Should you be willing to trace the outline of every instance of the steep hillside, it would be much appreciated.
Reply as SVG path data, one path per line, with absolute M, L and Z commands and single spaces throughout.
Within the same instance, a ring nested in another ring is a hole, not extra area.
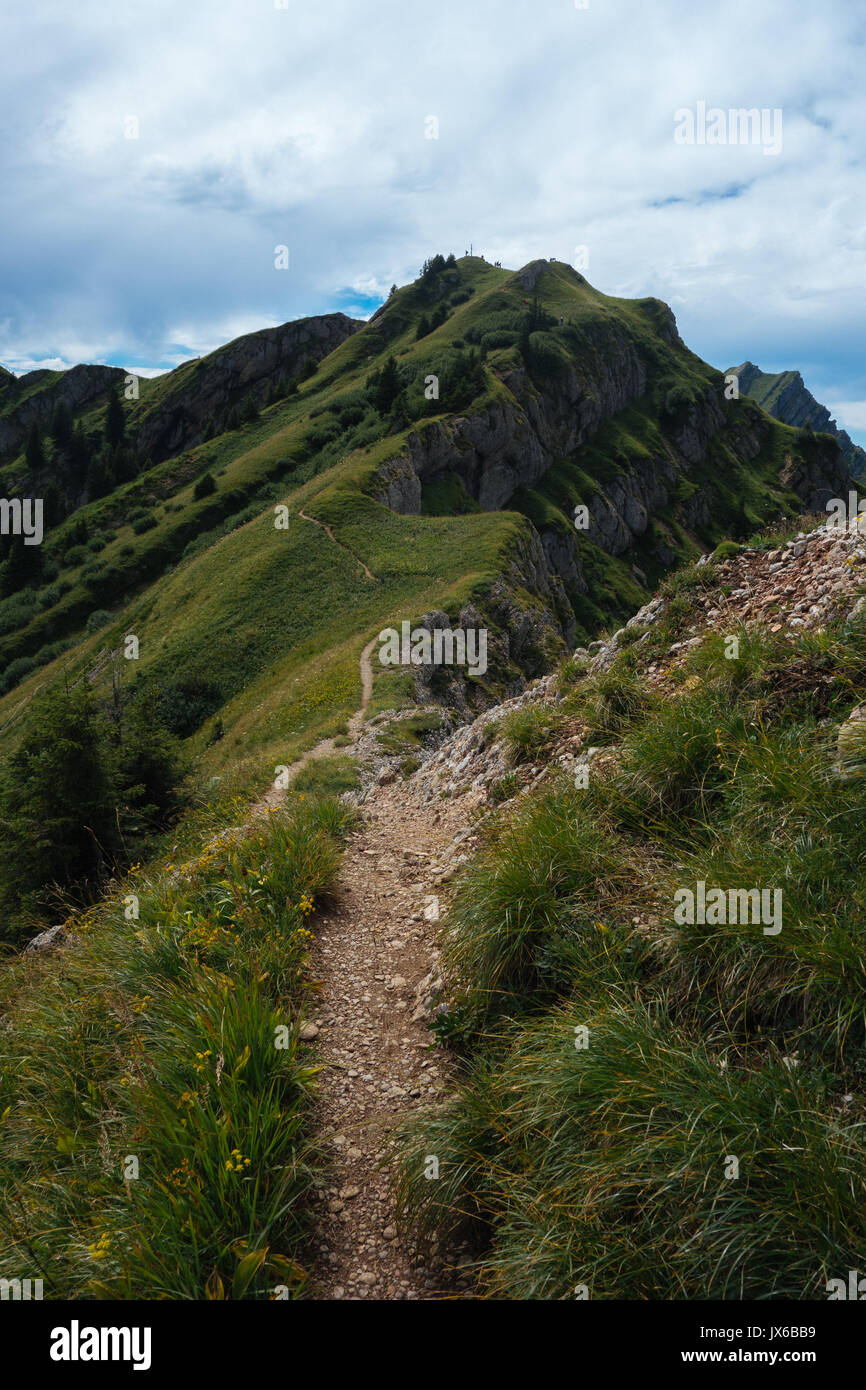
M 752 363 L 747 362 L 729 370 L 738 376 L 740 388 L 759 404 L 766 412 L 789 426 L 800 428 L 808 427 L 835 435 L 852 476 L 861 478 L 866 470 L 866 452 L 852 441 L 846 431 L 838 427 L 827 408 L 818 402 L 807 389 L 799 372 L 791 371 L 775 374 L 765 373 Z
M 360 695 L 358 658 L 367 641 L 386 628 L 487 635 L 486 667 L 471 674 L 464 665 L 374 665 L 373 709 L 436 703 L 459 720 L 524 687 L 606 622 L 628 617 L 670 568 L 777 515 L 792 515 L 847 493 L 848 471 L 832 436 L 794 431 L 769 418 L 749 398 L 726 402 L 723 377 L 684 347 L 669 309 L 655 300 L 624 301 L 600 294 L 569 266 L 541 260 L 515 273 L 476 259 L 435 256 L 362 327 L 340 315 L 268 329 L 143 386 L 138 403 L 115 395 L 72 422 L 63 411 L 51 437 L 27 445 L 53 477 L 42 546 L 7 536 L 0 576 L 0 754 L 16 756 L 40 780 L 32 701 L 48 701 L 64 729 L 63 691 L 87 692 L 93 707 L 92 747 L 101 749 L 97 800 L 98 846 L 57 825 L 54 836 L 71 848 L 45 881 L 30 855 L 34 817 L 8 787 L 4 804 L 22 844 L 12 863 L 31 864 L 27 889 L 14 867 L 0 886 L 9 936 L 48 913 L 48 882 L 69 888 L 141 855 L 177 800 L 169 789 L 183 760 L 196 762 L 195 795 L 227 778 L 249 795 L 262 790 L 281 766 L 324 737 L 342 737 Z M 80 446 L 89 495 L 83 504 L 62 488 L 64 460 Z M 139 455 L 178 446 L 183 450 L 142 469 Z M 144 758 L 139 729 L 165 734 Z
M 57 519 L 110 490 L 113 484 L 239 424 L 242 412 L 252 419 L 258 407 L 279 397 L 362 324 L 339 313 L 303 319 L 245 335 L 206 356 L 185 364 L 154 379 L 134 376 L 119 368 L 81 365 L 66 371 L 35 370 L 17 379 L 5 371 L 0 383 L 0 474 L 9 493 L 32 496 L 53 483 L 57 493 Z M 122 413 L 113 430 L 106 417 L 112 396 L 123 400 Z M 93 466 L 97 458 L 101 467 L 95 480 Z
M 862 536 L 825 528 L 721 549 L 710 561 L 679 572 L 620 632 L 576 654 L 560 673 L 461 730 L 410 778 L 403 800 L 409 823 L 447 797 L 449 816 L 465 823 L 442 930 L 432 1006 L 434 1032 L 451 1052 L 450 1092 L 396 1126 L 394 1153 L 404 1231 L 420 1242 L 468 1240 L 473 1254 L 459 1256 L 482 1297 L 513 1299 L 842 1299 L 864 1239 L 864 901 L 861 866 L 866 846 L 866 548 Z M 429 1181 L 429 1155 L 436 1155 L 438 1181 Z
M 361 328 L 338 314 L 257 334 L 142 387 L 141 399 L 95 412 L 86 429 L 59 424 L 60 437 L 42 448 L 41 478 L 51 474 L 48 534 L 38 557 L 21 550 L 0 616 L 0 649 L 7 687 L 78 639 L 95 611 L 112 613 L 152 586 L 155 598 L 167 567 L 187 566 L 190 593 L 199 589 L 201 555 L 223 535 L 285 500 L 291 512 L 316 498 L 311 514 L 337 528 L 352 528 L 361 555 L 388 528 L 383 509 L 418 518 L 417 533 L 434 536 L 443 517 L 465 533 L 464 556 L 485 554 L 471 539 L 479 512 L 500 515 L 494 529 L 509 548 L 516 523 L 501 516 L 505 508 L 527 518 L 512 580 L 496 565 L 487 582 L 527 593 L 538 615 L 528 660 L 503 649 L 506 670 L 535 674 L 554 651 L 542 630 L 557 638 L 586 637 L 609 614 L 624 616 L 666 569 L 728 533 L 843 493 L 847 474 L 833 441 L 822 435 L 806 440 L 767 419 L 750 401 L 725 402 L 721 377 L 683 347 L 669 310 L 656 301 L 618 301 L 599 294 L 568 266 L 538 261 L 515 275 L 470 258 L 449 264 L 440 257 Z M 72 472 L 99 495 L 81 506 L 64 464 L 70 449 L 84 449 Z M 6 471 L 7 492 L 24 496 L 21 458 Z M 466 586 L 467 567 L 459 565 L 441 578 L 443 597 L 454 584 Z M 37 383 L 33 399 L 65 388 L 70 372 L 56 382 Z M 174 447 L 183 450 L 139 472 L 141 462 Z M 585 530 L 575 530 L 575 508 L 585 507 Z M 237 553 L 249 554 L 252 535 L 246 531 Z M 283 389 L 289 394 L 260 408 Z
M 574 652 L 558 670 L 452 732 L 437 710 L 375 710 L 368 647 L 361 659 L 363 694 L 342 744 L 322 743 L 255 807 L 222 798 L 183 827 L 169 855 L 133 872 L 0 975 L 0 1276 L 44 1278 L 46 1298 L 596 1299 L 821 1298 L 846 1281 L 863 1241 L 863 899 L 858 876 L 865 845 L 866 547 L 859 533 L 805 526 L 724 545 L 672 577 L 622 629 Z M 708 907 L 690 922 L 676 905 L 691 894 Z M 746 914 L 709 909 L 718 893 Z

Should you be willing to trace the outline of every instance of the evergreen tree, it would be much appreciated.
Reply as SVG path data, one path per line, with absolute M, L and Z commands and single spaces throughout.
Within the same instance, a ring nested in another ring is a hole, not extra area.
M 29 586 L 38 585 L 42 572 L 43 565 L 41 545 L 25 545 L 23 536 L 11 536 L 8 555 L 0 571 L 0 597 L 6 597 Z
M 379 375 L 374 388 L 373 403 L 376 409 L 380 414 L 384 415 L 389 413 L 401 390 L 401 385 L 395 358 L 392 354 L 387 360 L 384 367 Z
M 425 261 L 421 269 L 421 278 L 424 283 L 428 282 L 435 278 L 435 276 L 445 269 L 446 263 L 445 259 L 442 255 L 438 253 L 431 258 Z
M 110 764 L 119 817 L 125 840 L 129 841 L 146 830 L 162 823 L 180 805 L 178 789 L 186 770 L 186 761 L 180 740 L 166 728 L 160 717 L 158 691 L 146 686 L 121 713 Z
M 124 438 L 125 430 L 125 416 L 123 408 L 115 387 L 112 387 L 109 392 L 108 402 L 105 419 L 105 438 L 109 448 L 113 449 L 120 445 Z
M 34 705 L 24 738 L 11 757 L 0 787 L 0 813 L 6 850 L 0 883 L 0 897 L 4 908 L 37 910 L 48 906 L 53 888 L 97 882 L 117 844 L 112 792 L 99 726 L 85 683 L 72 691 L 54 692 Z
M 80 420 L 74 429 L 69 449 L 70 471 L 71 482 L 76 489 L 80 489 L 86 477 L 90 456 L 90 448 Z
M 116 481 L 121 482 L 130 480 L 138 475 L 139 469 L 135 451 L 129 443 L 124 443 L 115 449 L 112 460 L 112 472 Z
M 26 465 L 29 472 L 39 471 L 44 465 L 44 452 L 41 434 L 38 423 L 34 422 L 30 429 L 26 443 L 25 454 Z
M 93 458 L 87 470 L 86 488 L 89 500 L 94 500 L 106 495 L 111 491 L 115 483 L 114 475 L 105 457 L 101 454 Z
M 72 414 L 69 406 L 66 402 L 61 400 L 56 405 L 53 412 L 50 429 L 50 433 L 55 446 L 59 450 L 66 450 L 72 442 L 73 432 L 73 425 Z
M 57 483 L 52 479 L 43 491 L 43 525 L 45 532 L 56 527 L 62 520 L 65 514 L 65 501 Z
M 426 314 L 422 314 L 416 329 L 416 341 L 421 339 L 429 334 L 431 330 L 431 324 Z
M 32 705 L 21 741 L 0 777 L 0 821 L 5 849 L 0 864 L 0 938 L 14 935 L 14 925 L 53 908 L 58 889 L 82 894 L 99 886 L 120 855 L 138 858 L 153 850 L 152 836 L 180 806 L 187 760 L 179 740 L 170 733 L 160 715 L 158 691 L 148 686 L 129 699 L 115 686 L 113 707 L 107 717 L 95 707 L 86 681 L 71 690 L 54 690 Z

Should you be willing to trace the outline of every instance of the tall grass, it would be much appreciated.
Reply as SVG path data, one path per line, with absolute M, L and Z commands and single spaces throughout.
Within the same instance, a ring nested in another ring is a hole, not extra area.
M 443 937 L 445 963 L 456 983 L 436 1027 L 442 1039 L 459 1045 L 460 1086 L 447 1100 L 401 1127 L 394 1152 L 403 1222 L 424 1237 L 460 1230 L 474 1237 L 480 1287 L 493 1298 L 715 1298 L 805 1298 L 825 1296 L 826 1281 L 862 1264 L 866 1181 L 866 886 L 866 786 L 862 778 L 840 776 L 836 758 L 837 726 L 866 694 L 863 621 L 817 636 L 779 638 L 751 629 L 742 633 L 740 665 L 726 658 L 722 641 L 708 640 L 690 656 L 679 688 L 656 698 L 631 697 L 643 678 L 636 662 L 567 693 L 564 705 L 591 715 L 619 746 L 582 792 L 555 780 L 522 802 L 511 820 L 497 812 L 482 851 L 460 881 Z M 680 924 L 674 917 L 675 892 L 703 880 L 710 887 L 782 890 L 782 929 L 766 935 L 760 923 Z M 608 717 L 614 697 L 625 717 Z M 440 1177 L 427 1176 L 435 1154 Z
M 259 825 L 218 836 L 193 860 L 133 874 L 115 899 L 72 923 L 74 936 L 62 955 L 46 965 L 22 962 L 0 1043 L 0 1268 L 4 1277 L 41 1277 L 48 1298 L 215 1298 L 298 1297 L 307 1279 L 296 1257 L 305 1231 L 307 1200 L 319 1160 L 306 1123 L 315 1067 L 298 1034 L 308 988 L 305 980 L 310 914 L 335 880 L 348 811 L 337 802 L 297 797 L 289 812 L 270 815 Z

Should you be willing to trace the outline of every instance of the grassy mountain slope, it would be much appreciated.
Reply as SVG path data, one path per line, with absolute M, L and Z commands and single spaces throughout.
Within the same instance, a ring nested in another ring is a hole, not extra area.
M 72 934 L 61 958 L 16 956 L 1 974 L 0 1118 L 2 1273 L 45 1272 L 51 1297 L 268 1298 L 278 1283 L 299 1295 L 307 1284 L 301 1256 L 320 1161 L 306 1104 L 313 1077 L 300 1033 L 308 984 L 307 917 L 333 889 L 347 807 L 296 787 L 283 814 L 249 820 L 247 803 L 305 748 L 343 730 L 360 703 L 359 652 L 383 627 L 423 618 L 490 630 L 490 668 L 484 677 L 441 681 L 437 670 L 376 670 L 371 710 L 439 700 L 460 720 L 558 665 L 574 646 L 645 602 L 658 578 L 724 537 L 844 493 L 848 474 L 834 439 L 785 427 L 748 400 L 725 402 L 722 377 L 686 349 L 664 304 L 604 297 L 568 267 L 541 260 L 517 271 L 440 257 L 314 364 L 290 324 L 297 374 L 258 393 L 207 358 L 146 387 L 119 420 L 109 389 L 71 412 L 92 458 L 71 460 L 67 429 L 43 446 L 42 474 L 56 468 L 55 512 L 37 557 L 8 542 L 0 571 L 0 799 L 7 853 L 1 876 L 4 939 L 11 946 L 64 914 Z M 440 1028 L 468 1057 L 461 1096 L 405 1142 L 456 1159 L 444 1184 L 404 1188 L 406 1213 L 424 1230 L 453 1228 L 468 1211 L 488 1244 L 479 1266 L 487 1288 L 521 1297 L 562 1297 L 585 1272 L 595 1294 L 694 1295 L 718 1240 L 735 1242 L 734 1263 L 713 1262 L 712 1293 L 807 1287 L 798 1241 L 818 1265 L 854 1259 L 847 1230 L 861 1230 L 843 1184 L 860 1142 L 836 1114 L 858 1077 L 856 911 L 829 888 L 828 855 L 854 869 L 863 819 L 858 785 L 840 802 L 820 770 L 830 736 L 822 723 L 862 690 L 860 630 L 803 641 L 792 707 L 779 709 L 792 655 L 767 639 L 732 667 L 713 645 L 669 692 L 647 689 L 634 642 L 598 680 L 565 663 L 566 719 L 583 721 L 597 743 L 626 745 L 628 769 L 585 794 L 556 786 L 488 824 L 489 843 L 455 909 L 462 995 Z M 689 943 L 664 930 L 658 949 L 628 927 L 650 918 L 675 873 L 770 874 L 788 853 L 796 869 L 797 936 L 766 961 L 738 936 Z M 700 1166 L 716 1145 L 749 1159 L 769 1124 L 786 1150 L 804 1105 L 828 1178 L 795 1223 L 806 1160 L 781 1158 L 763 1190 L 719 1216 Z M 90 876 L 21 886 L 11 871 L 75 814 L 79 762 L 104 840 Z M 722 578 L 715 564 L 671 578 L 671 607 L 657 635 L 659 659 L 690 614 L 691 592 Z M 723 1133 L 702 1131 L 670 1150 L 690 1090 L 718 1107 Z M 571 1073 L 574 1024 L 598 1028 L 590 1088 Z M 760 1072 L 782 1083 L 782 1047 L 809 1057 L 806 1090 L 768 1091 Z M 142 467 L 142 438 L 155 418 L 154 440 L 181 430 L 181 450 Z M 511 728 L 522 757 L 547 758 L 549 728 Z M 182 789 L 193 806 L 175 817 L 173 757 L 180 745 L 192 768 Z M 14 455 L 4 476 L 9 494 L 28 495 L 27 455 Z M 206 378 L 219 396 L 212 437 L 201 438 Z M 318 778 L 344 785 L 352 770 L 322 764 Z M 70 732 L 69 710 L 80 711 L 90 744 Z M 839 687 L 810 702 L 829 666 Z M 641 1106 L 655 1098 L 658 1122 L 647 1130 Z M 765 1259 L 754 1216 L 770 1221 Z M 749 1007 L 730 1013 L 731 981 Z M 646 1188 L 668 1219 L 654 1225 Z M 791 780 L 791 749 L 809 775 Z M 716 1054 L 729 1062 L 720 1096 Z M 144 1182 L 120 1165 L 137 1158 Z
M 655 301 L 619 301 L 600 294 L 568 267 L 540 262 L 515 275 L 470 257 L 399 290 L 365 327 L 347 337 L 294 392 L 244 423 L 123 481 L 52 527 L 44 545 L 44 575 L 0 604 L 0 650 L 7 687 L 69 645 L 85 657 L 79 638 L 88 619 L 160 587 L 168 568 L 189 564 L 188 590 L 204 589 L 209 571 L 196 555 L 277 501 L 311 503 L 318 519 L 355 529 L 361 559 L 373 536 L 389 534 L 388 513 L 371 510 L 363 495 L 420 515 L 418 534 L 436 536 L 430 512 L 517 509 L 533 522 L 543 545 L 548 585 L 557 591 L 555 623 L 570 636 L 566 602 L 583 636 L 610 612 L 623 616 L 664 568 L 729 532 L 738 520 L 745 526 L 796 503 L 813 478 L 840 480 L 831 455 L 809 460 L 796 434 L 770 422 L 745 401 L 738 411 L 722 410 L 719 376 L 685 349 L 664 306 Z M 181 409 L 185 393 L 195 398 L 198 378 L 219 373 L 204 359 L 148 384 L 127 413 L 127 437 L 132 449 L 160 397 Z M 394 354 L 402 390 L 391 410 L 376 410 L 365 383 Z M 409 458 L 421 482 L 417 504 L 386 481 Z M 429 574 L 445 593 L 466 578 L 461 565 Z M 575 535 L 571 512 L 581 502 L 595 512 L 586 536 Z M 416 340 L 420 319 L 438 309 L 446 320 Z M 424 382 L 433 373 L 440 379 L 440 400 L 424 400 Z M 195 498 L 195 485 L 207 473 L 216 480 L 215 491 Z M 474 553 L 473 523 L 464 520 L 464 556 Z M 252 528 L 241 533 L 240 550 L 258 545 Z M 468 571 L 485 572 L 484 543 Z M 284 574 L 287 590 L 295 577 L 291 562 Z M 466 366 L 473 348 L 485 361 Z M 510 521 L 499 536 L 516 534 Z
M 441 776 L 444 785 L 469 746 L 462 795 L 501 740 L 509 750 L 511 767 L 476 813 L 480 851 L 460 872 L 442 936 L 445 971 L 434 1028 L 459 1059 L 453 1095 L 401 1127 L 396 1152 L 405 1220 L 420 1235 L 469 1236 L 484 1296 L 511 1299 L 822 1299 L 857 1267 L 864 1236 L 864 929 L 866 618 L 863 609 L 863 542 L 810 563 L 824 542 L 775 536 L 733 573 L 726 545 L 714 562 L 679 571 L 647 609 L 591 659 L 574 659 L 560 673 L 558 688 L 468 735 Z M 707 918 L 678 916 L 680 895 L 706 885 Z M 730 905 L 757 888 L 775 915 L 736 914 Z M 824 605 L 808 631 L 796 607 L 801 598 Z M 430 1154 L 438 1158 L 438 1182 L 426 1180 Z M 708 906 L 721 889 L 723 913 Z
M 604 621 L 626 617 L 668 569 L 728 534 L 840 493 L 848 477 L 834 440 L 789 430 L 747 400 L 726 402 L 721 376 L 684 347 L 669 310 L 656 300 L 624 301 L 600 294 L 569 266 L 539 260 L 515 273 L 473 258 L 438 257 L 360 328 L 339 314 L 249 336 L 146 386 L 139 402 L 89 402 L 72 426 L 95 451 L 87 477 L 100 476 L 108 491 L 77 506 L 72 492 L 56 498 L 43 545 L 29 549 L 8 536 L 0 578 L 0 755 L 8 756 L 22 743 L 33 698 L 82 685 L 112 723 L 111 746 L 122 740 L 123 711 L 143 702 L 199 762 L 191 787 L 199 799 L 229 782 L 259 792 L 282 764 L 326 734 L 339 734 L 359 701 L 357 655 L 383 627 L 421 620 L 489 631 L 489 671 L 473 679 L 455 671 L 376 669 L 378 708 L 436 699 L 465 714 L 550 668 L 576 639 L 587 640 Z M 200 432 L 204 396 L 232 410 L 252 372 L 270 405 L 246 391 L 243 420 L 149 467 L 137 464 L 143 434 L 157 418 L 159 439 L 174 420 L 188 439 Z M 43 469 L 57 465 L 62 482 L 70 448 L 68 421 L 43 448 Z M 260 365 L 273 359 L 306 365 L 278 387 Z M 315 364 L 309 352 L 322 350 L 334 333 L 341 340 Z M 137 639 L 137 657 L 124 656 L 130 635 Z M 575 509 L 582 507 L 586 528 L 575 529 Z
M 837 438 L 851 473 L 855 477 L 861 477 L 866 469 L 866 452 L 852 441 L 846 431 L 839 428 L 831 418 L 829 410 L 817 401 L 807 389 L 800 372 L 765 373 L 749 361 L 729 370 L 738 376 L 741 390 L 745 392 L 773 417 L 798 429 L 808 425 L 814 429 L 831 433 Z

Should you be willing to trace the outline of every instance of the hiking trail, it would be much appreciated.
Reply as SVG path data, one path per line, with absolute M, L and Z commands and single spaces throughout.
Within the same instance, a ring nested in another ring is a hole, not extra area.
M 436 924 L 439 917 L 437 883 L 455 832 L 465 824 L 456 806 L 421 807 L 410 802 L 404 784 L 376 782 L 363 803 L 360 826 L 349 839 L 330 905 L 309 920 L 316 937 L 311 950 L 318 999 L 304 1032 L 316 1039 L 317 1061 L 323 1068 L 315 1109 L 317 1130 L 330 1159 L 310 1255 L 314 1299 L 435 1299 L 438 1280 L 427 1270 L 415 1267 L 398 1236 L 389 1177 L 378 1166 L 392 1126 L 408 1111 L 433 1099 L 444 1084 L 444 1056 L 433 1049 L 424 1011 L 419 1005 L 437 968 Z M 365 645 L 359 660 L 362 702 L 348 723 L 353 747 L 337 750 L 332 739 L 323 740 L 289 768 L 292 774 L 310 760 L 338 751 L 357 754 L 373 686 L 372 652 L 377 637 Z M 254 815 L 283 803 L 287 792 L 272 787 L 254 808 Z
M 370 571 L 365 562 L 346 545 L 337 539 L 330 525 L 308 515 L 300 508 L 297 513 L 299 517 L 316 525 L 323 529 L 330 540 L 348 553 L 362 568 L 367 578 L 372 581 L 376 581 L 376 576 Z
M 447 851 L 465 820 L 456 807 L 413 805 L 402 783 L 377 781 L 361 807 L 359 826 L 349 839 L 330 904 L 309 919 L 315 938 L 311 951 L 317 993 L 304 1031 L 316 1046 L 321 1085 L 314 1106 L 316 1129 L 330 1159 L 307 1262 L 312 1274 L 311 1295 L 318 1300 L 421 1299 L 456 1295 L 452 1282 L 442 1291 L 433 1272 L 417 1265 L 398 1235 L 389 1176 L 379 1165 L 392 1128 L 410 1109 L 428 1104 L 443 1087 L 446 1062 L 433 1047 L 423 1003 L 437 968 L 438 876 L 447 871 Z M 361 703 L 347 724 L 353 744 L 338 749 L 333 738 L 324 739 L 287 768 L 291 777 L 310 761 L 343 751 L 364 761 L 365 716 L 373 692 L 372 638 L 360 653 Z M 255 817 L 284 803 L 287 791 L 272 786 L 251 810 Z M 336 545 L 331 528 L 306 516 L 323 528 Z

